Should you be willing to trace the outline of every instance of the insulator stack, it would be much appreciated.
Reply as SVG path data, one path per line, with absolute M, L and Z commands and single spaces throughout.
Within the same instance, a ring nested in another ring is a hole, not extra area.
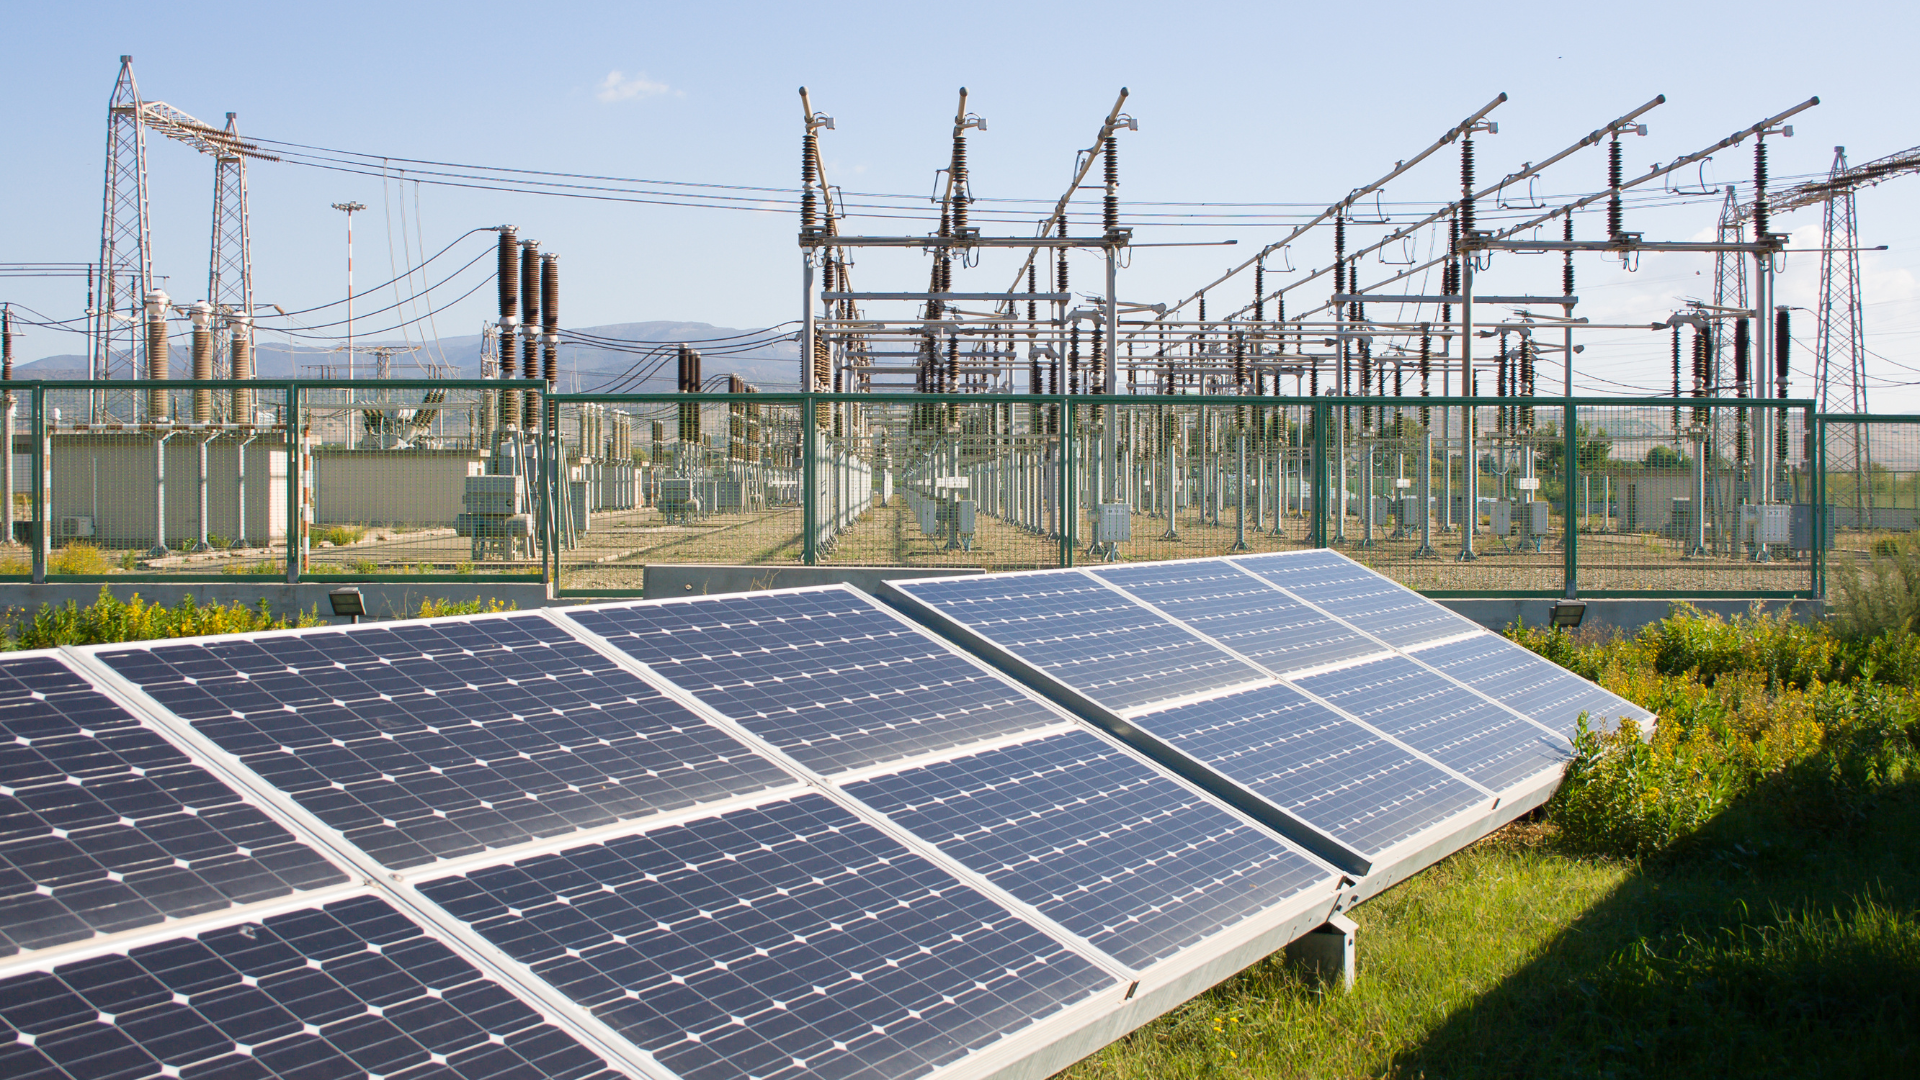
M 1769 207 L 1767 195 L 1768 172 L 1767 147 L 1763 137 L 1756 140 L 1754 154 L 1754 171 L 1755 197 L 1752 214 L 1754 223 L 1756 241 L 1764 241 L 1769 233 Z
M 1066 249 L 1062 248 L 1056 250 L 1056 292 L 1067 293 L 1069 280 Z M 1058 232 L 1061 237 L 1067 236 L 1067 224 L 1063 217 L 1058 226 Z
M 1682 340 L 1680 327 L 1676 326 L 1672 329 L 1671 352 L 1672 396 L 1677 404 L 1672 408 L 1671 421 L 1673 429 L 1677 434 L 1681 428 L 1681 414 L 1677 402 L 1681 395 L 1681 362 Z
M 1692 396 L 1697 399 L 1706 398 L 1708 391 L 1710 356 L 1709 340 L 1707 335 L 1702 329 L 1696 328 L 1692 340 L 1693 387 Z M 1696 405 L 1692 411 L 1692 421 L 1696 424 L 1704 424 L 1708 422 L 1708 411 L 1704 408 Z
M 204 302 L 195 305 L 192 312 L 192 331 L 191 378 L 195 380 L 209 380 L 213 379 L 214 341 L 211 306 Z M 212 389 L 193 390 L 193 421 L 198 424 L 210 424 L 214 417 Z
M 1509 383 L 1510 371 L 1510 348 L 1508 342 L 1508 332 L 1503 330 L 1499 336 L 1500 345 L 1497 359 L 1496 380 L 1496 398 L 1501 399 L 1503 403 L 1496 411 L 1496 430 L 1507 430 L 1511 427 L 1510 408 L 1503 402 L 1512 394 Z
M 1236 393 L 1247 393 L 1248 373 L 1244 333 L 1234 333 L 1232 361 Z
M 237 381 L 249 381 L 254 378 L 253 359 L 251 354 L 250 319 L 243 316 L 234 316 L 229 323 L 229 347 L 232 377 Z M 233 422 L 243 425 L 252 425 L 254 418 L 254 393 L 251 389 L 237 388 L 231 392 L 230 412 Z
M 1118 229 L 1118 187 L 1119 179 L 1117 155 L 1117 138 L 1108 134 L 1104 143 L 1105 192 L 1103 198 L 1103 222 L 1105 230 L 1110 233 Z
M 13 366 L 13 348 L 14 334 L 11 328 L 10 310 L 0 309 L 0 381 L 11 381 Z
M 166 318 L 169 302 L 167 294 L 157 290 L 147 294 L 147 379 L 157 382 L 169 379 L 169 362 Z M 148 422 L 157 422 L 168 417 L 169 412 L 167 391 L 155 388 L 148 393 Z
M 1623 149 L 1616 131 L 1609 145 L 1608 178 L 1609 197 L 1608 204 L 1608 225 L 1609 239 L 1617 242 L 1622 238 L 1623 226 L 1622 190 L 1623 176 Z
M 967 152 L 965 134 L 954 135 L 950 179 L 952 190 L 952 226 L 956 233 L 968 227 Z
M 1788 310 L 1776 310 L 1774 342 L 1775 376 L 1777 383 L 1777 397 L 1784 399 L 1788 396 L 1787 390 L 1790 373 L 1789 347 L 1791 342 L 1790 333 L 1790 319 Z
M 541 282 L 539 245 L 536 240 L 522 241 L 521 264 L 521 314 L 522 320 L 520 377 L 527 380 L 539 378 L 539 357 Z M 536 393 L 526 392 L 521 394 L 521 413 L 508 421 L 517 422 L 523 430 L 532 431 L 536 425 L 538 405 Z M 502 368 L 507 376 L 513 375 L 510 351 Z
M 1420 379 L 1420 397 L 1431 397 L 1431 349 L 1432 337 L 1429 325 L 1423 324 L 1420 345 L 1418 368 Z M 1423 405 L 1421 409 L 1421 422 L 1423 426 L 1430 424 L 1430 407 Z
M 816 136 L 810 129 L 803 139 L 801 230 L 803 235 L 815 233 L 819 228 L 817 199 L 818 147 Z
M 1535 393 L 1534 377 L 1536 348 L 1530 336 L 1521 338 L 1520 354 L 1522 386 L 1521 392 L 1524 402 L 1520 408 L 1520 424 L 1522 430 L 1529 431 L 1534 428 L 1534 410 L 1530 402 Z
M 1449 253 L 1447 262 L 1443 270 L 1442 293 L 1449 296 L 1458 294 L 1462 283 L 1459 256 L 1460 222 L 1457 215 L 1449 220 Z M 1452 321 L 1452 304 L 1442 304 L 1442 322 L 1449 325 Z
M 542 282 L 542 317 L 544 334 L 543 377 L 550 390 L 558 384 L 557 349 L 560 323 L 558 298 L 559 288 L 558 253 L 549 253 L 542 256 L 541 270 Z
M 1575 296 L 1575 276 L 1573 252 L 1569 250 L 1564 253 L 1562 273 L 1563 296 Z M 1573 215 L 1569 212 L 1563 223 L 1563 240 L 1570 243 L 1574 238 Z
M 1750 336 L 1749 319 L 1739 317 L 1734 324 L 1734 363 L 1735 397 L 1744 398 L 1749 397 L 1750 361 Z
M 500 228 L 498 240 L 497 273 L 499 325 L 504 335 L 511 332 L 518 322 L 519 266 L 520 245 L 517 239 L 517 231 L 512 225 Z
M 832 359 L 831 346 L 824 335 L 816 335 L 814 342 L 813 369 L 813 385 L 823 388 L 831 386 Z M 827 427 L 834 407 L 831 403 L 820 402 L 815 405 L 815 426 Z
M 1105 387 L 1104 344 L 1105 335 L 1096 328 L 1090 335 L 1091 360 L 1087 370 L 1087 389 L 1089 393 L 1112 393 L 1112 388 Z
M 1462 190 L 1459 216 L 1463 232 L 1469 234 L 1474 230 L 1475 224 L 1474 175 L 1474 157 L 1473 140 L 1470 134 L 1463 137 L 1461 153 L 1461 182 Z
M 946 363 L 944 383 L 944 391 L 948 393 L 955 393 L 959 391 L 959 340 L 958 335 L 950 335 L 947 340 Z
M 1257 324 L 1265 323 L 1264 274 L 1264 266 L 1256 262 L 1254 278 L 1254 289 L 1255 293 L 1254 306 L 1254 319 Z
M 1029 359 L 1029 373 L 1028 394 L 1038 394 L 1044 391 L 1043 376 L 1039 359 L 1037 355 L 1031 355 Z
M 1068 394 L 1078 394 L 1080 390 L 1080 332 L 1079 325 L 1076 321 L 1069 330 L 1068 358 L 1067 378 Z
M 701 353 L 681 344 L 678 351 L 678 390 L 683 393 L 700 393 L 702 380 L 701 369 Z M 698 447 L 702 439 L 700 408 L 698 404 L 681 404 L 679 409 L 678 438 L 683 447 L 690 451 Z
M 1027 267 L 1027 293 L 1032 294 L 1037 293 L 1037 263 L 1030 262 Z M 1034 332 L 1031 325 L 1037 321 L 1037 305 L 1035 301 L 1030 299 L 1027 303 L 1027 319 L 1030 325 L 1029 330 L 1030 337 Z
M 1336 295 L 1346 293 L 1345 271 L 1346 225 L 1343 212 L 1335 217 L 1334 248 L 1334 290 Z

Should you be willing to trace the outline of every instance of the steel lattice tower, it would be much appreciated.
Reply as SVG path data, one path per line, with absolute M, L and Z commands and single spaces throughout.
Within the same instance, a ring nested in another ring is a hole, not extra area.
M 220 317 L 232 324 L 233 318 L 252 315 L 252 285 L 245 157 L 239 153 L 224 151 L 216 154 L 209 278 L 207 297 Z M 215 378 L 232 378 L 229 335 L 216 335 Z M 236 113 L 228 112 L 225 132 L 237 142 Z
M 151 287 L 152 258 L 149 240 L 150 221 L 142 104 L 131 66 L 132 56 L 122 56 L 120 71 L 110 98 L 106 147 L 104 199 L 98 286 L 91 317 L 89 376 L 96 379 L 134 379 L 141 370 L 138 363 L 146 297 Z
M 1744 253 L 1723 251 L 1715 254 L 1713 303 L 1719 310 L 1713 313 L 1714 326 L 1712 383 L 1715 396 L 1730 396 L 1732 387 L 1732 334 L 1726 328 L 1730 321 L 1727 309 L 1744 309 L 1748 307 L 1748 258 Z M 1716 241 L 1723 244 L 1743 243 L 1745 239 L 1745 221 L 1749 208 L 1738 204 L 1735 187 L 1729 185 L 1719 220 Z
M 1855 188 L 1848 184 L 1825 203 L 1820 297 L 1817 317 L 1816 396 L 1822 412 L 1867 414 L 1864 331 Z M 1860 526 L 1866 525 L 1870 502 L 1871 451 L 1863 424 L 1833 424 L 1827 444 L 1829 474 L 1855 474 L 1855 505 Z M 1847 171 L 1844 147 L 1836 147 L 1830 177 L 1838 179 Z

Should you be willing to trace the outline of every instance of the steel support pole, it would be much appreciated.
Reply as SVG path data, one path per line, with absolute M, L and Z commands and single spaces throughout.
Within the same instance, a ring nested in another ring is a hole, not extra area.
M 1460 260 L 1462 308 L 1460 341 L 1461 346 L 1462 395 L 1468 402 L 1462 406 L 1462 453 L 1464 520 L 1462 524 L 1462 544 L 1457 557 L 1459 561 L 1471 561 L 1477 558 L 1474 547 L 1474 535 L 1477 529 L 1477 462 L 1475 458 L 1475 427 L 1476 411 L 1472 402 L 1475 388 L 1472 370 L 1474 256 L 1469 252 Z
M 1579 475 L 1577 410 L 1569 397 L 1563 416 L 1563 530 L 1564 534 L 1563 555 L 1564 598 L 1571 600 L 1578 597 L 1578 529 L 1576 525 L 1576 479 Z

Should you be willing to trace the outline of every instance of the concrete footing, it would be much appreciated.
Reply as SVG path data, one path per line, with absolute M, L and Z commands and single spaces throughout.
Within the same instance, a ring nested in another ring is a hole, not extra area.
M 1330 915 L 1326 923 L 1286 946 L 1285 955 L 1288 961 L 1327 983 L 1337 983 L 1342 990 L 1352 990 L 1355 979 L 1357 924 L 1346 916 L 1336 913 Z

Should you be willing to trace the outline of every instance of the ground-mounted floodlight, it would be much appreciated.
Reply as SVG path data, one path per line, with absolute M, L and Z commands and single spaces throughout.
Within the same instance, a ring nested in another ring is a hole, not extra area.
M 1574 629 L 1581 625 L 1586 607 L 1586 602 L 1571 600 L 1559 600 L 1550 607 L 1550 625 L 1557 629 Z
M 331 590 L 328 595 L 333 614 L 337 617 L 348 617 L 351 623 L 357 623 L 359 618 L 366 614 L 362 592 L 356 587 L 348 586 Z

